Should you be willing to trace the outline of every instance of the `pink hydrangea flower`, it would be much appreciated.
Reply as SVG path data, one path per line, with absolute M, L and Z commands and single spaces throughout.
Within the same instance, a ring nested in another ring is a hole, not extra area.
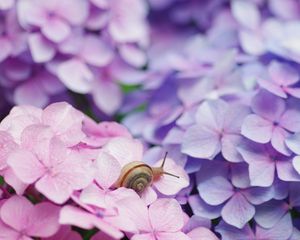
M 83 188 L 90 184 L 93 179 L 93 170 L 89 161 L 85 159 L 80 153 L 66 147 L 63 142 L 60 141 L 54 137 L 49 137 L 49 128 L 45 127 L 42 125 L 34 125 L 29 127 L 24 131 L 23 138 L 24 139 L 21 143 L 21 147 L 9 155 L 7 162 L 19 179 L 26 184 L 31 184 L 35 183 L 37 190 L 56 203 L 64 203 L 71 195 L 74 190 L 78 190 Z M 36 138 L 32 140 L 34 133 Z
M 139 232 L 133 235 L 131 239 L 134 240 L 152 240 L 156 239 L 163 240 L 173 239 L 184 240 L 191 240 L 186 234 L 181 231 L 184 225 L 184 216 L 181 208 L 179 204 L 176 200 L 172 199 L 159 199 L 150 205 L 149 208 L 146 206 L 145 202 L 138 198 L 137 197 L 134 201 L 131 197 L 127 199 L 124 199 L 119 203 L 125 206 L 120 214 L 129 222 L 132 221 L 137 225 Z
M 0 238 L 4 240 L 15 240 L 24 239 L 28 240 L 33 239 L 30 237 L 49 237 L 53 235 L 58 231 L 59 227 L 58 219 L 59 213 L 60 208 L 50 203 L 46 202 L 41 203 L 34 205 L 30 202 L 24 197 L 20 196 L 14 196 L 9 199 L 5 201 L 2 205 L 0 209 Z
M 159 192 L 165 195 L 174 195 L 178 193 L 182 189 L 189 185 L 189 178 L 183 168 L 175 163 L 170 157 L 165 160 L 164 171 L 171 173 L 179 177 L 180 178 L 176 178 L 168 175 L 162 175 L 160 178 L 153 182 L 154 189 L 150 187 L 142 193 L 142 197 L 149 203 L 153 202 L 157 198 L 156 193 L 154 190 L 155 188 Z M 143 157 L 143 147 L 139 141 L 129 138 L 119 137 L 111 140 L 104 146 L 103 150 L 107 152 L 111 155 L 116 159 L 117 159 L 121 167 L 123 167 L 127 164 L 134 161 L 141 161 Z M 162 165 L 163 159 L 162 159 L 153 166 L 158 167 Z

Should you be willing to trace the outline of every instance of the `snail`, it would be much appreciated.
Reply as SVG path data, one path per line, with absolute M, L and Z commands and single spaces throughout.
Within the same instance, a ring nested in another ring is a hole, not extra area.
M 152 167 L 140 161 L 135 161 L 127 164 L 122 168 L 121 173 L 115 185 L 117 187 L 123 187 L 132 189 L 138 193 L 139 194 L 144 193 L 142 192 L 154 182 L 152 181 L 157 181 L 163 175 L 169 175 L 178 178 L 180 177 L 164 171 L 163 170 L 167 155 L 167 151 L 166 153 L 161 166 L 159 167 Z

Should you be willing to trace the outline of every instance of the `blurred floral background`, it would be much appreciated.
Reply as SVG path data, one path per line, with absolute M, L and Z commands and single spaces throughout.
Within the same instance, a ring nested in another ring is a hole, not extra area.
M 300 2 L 296 0 L 51 0 L 0 0 L 0 120 L 5 118 L 14 105 L 28 105 L 43 108 L 52 103 L 65 101 L 97 122 L 115 121 L 126 127 L 132 136 L 142 142 L 144 150 L 143 161 L 153 163 L 167 152 L 169 157 L 189 175 L 190 185 L 171 197 L 178 202 L 185 213 L 194 219 L 195 225 L 212 230 L 206 235 L 189 235 L 190 239 L 257 240 L 299 240 L 300 170 Z M 134 240 L 174 240 L 187 238 L 154 236 L 133 237 Z M 96 230 L 81 232 L 88 240 Z M 5 130 L 6 124 L 3 120 L 0 130 Z

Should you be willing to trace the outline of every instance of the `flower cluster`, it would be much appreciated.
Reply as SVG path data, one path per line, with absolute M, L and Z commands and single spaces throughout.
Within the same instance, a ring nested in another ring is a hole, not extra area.
M 160 35 L 161 41 L 151 44 L 149 52 L 149 68 L 144 82 L 140 89 L 129 96 L 122 110 L 136 110 L 138 98 L 146 111 L 134 111 L 125 117 L 123 122 L 133 134 L 148 143 L 157 145 L 155 154 L 159 155 L 166 149 L 171 153 L 173 158 L 183 165 L 192 178 L 190 189 L 197 190 L 186 194 L 188 203 L 194 215 L 214 221 L 215 231 L 221 235 L 223 240 L 248 240 L 257 239 L 288 240 L 300 238 L 298 219 L 300 176 L 299 158 L 300 138 L 300 79 L 297 36 L 299 31 L 299 3 L 295 1 L 253 1 L 233 0 L 228 3 L 220 1 L 214 7 L 214 16 L 210 15 L 212 11 L 206 12 L 209 23 L 202 22 L 192 18 L 202 30 L 195 34 L 194 25 L 188 30 L 182 28 L 179 39 L 177 30 L 166 35 Z M 167 4 L 156 6 L 174 16 L 174 11 L 184 16 L 193 17 L 192 11 L 200 1 L 192 1 L 182 4 L 177 1 L 161 1 Z M 182 24 L 172 19 L 170 24 L 178 26 Z M 189 14 L 183 14 L 186 10 L 185 6 L 191 6 Z M 208 7 L 209 3 L 200 2 Z
M 14 240 L 21 239 L 81 239 L 102 240 L 106 239 L 159 240 L 300 240 L 300 67 L 300 4 L 298 0 L 53 0 L 7 0 L 0 3 L 0 120 L 0 201 L 0 239 Z M 114 122 L 94 122 L 98 119 L 114 119 L 124 125 Z M 82 111 L 76 110 L 72 105 L 79 107 Z
M 44 109 L 28 106 L 22 106 L 14 107 L 6 118 L 0 123 L 0 170 L 4 180 L 1 185 L 0 226 L 0 238 L 10 240 L 39 238 L 46 239 L 81 239 L 79 233 L 71 230 L 70 226 L 75 226 L 81 229 L 82 234 L 86 233 L 85 229 L 91 229 L 96 228 L 100 230 L 92 239 L 121 239 L 125 234 L 133 239 L 178 239 L 195 240 L 204 235 L 213 240 L 218 238 L 208 229 L 207 221 L 201 219 L 196 221 L 184 213 L 178 201 L 171 197 L 189 185 L 189 178 L 181 166 L 177 165 L 171 158 L 166 158 L 163 170 L 177 176 L 160 175 L 152 179 L 142 192 L 138 192 L 132 185 L 121 185 L 117 184 L 122 172 L 129 164 L 138 162 L 139 166 L 147 164 L 143 161 L 143 146 L 140 141 L 133 139 L 126 128 L 114 122 L 103 122 L 98 124 L 65 102 L 60 102 L 49 105 Z M 145 178 L 146 173 L 142 171 L 135 173 L 131 181 L 137 181 L 136 177 Z M 157 167 L 161 165 L 162 160 L 155 159 Z
M 39 107 L 45 107 L 50 101 L 69 100 L 67 90 L 78 93 L 91 95 L 97 107 L 104 113 L 109 115 L 115 113 L 122 103 L 122 93 L 118 82 L 139 82 L 141 73 L 139 68 L 146 64 L 147 58 L 145 52 L 149 42 L 148 25 L 146 20 L 147 6 L 144 0 L 66 0 L 60 1 L 18 0 L 16 1 L 6 1 L 0 4 L 0 41 L 1 49 L 0 58 L 1 88 L 5 89 L 5 97 L 13 104 L 29 104 Z

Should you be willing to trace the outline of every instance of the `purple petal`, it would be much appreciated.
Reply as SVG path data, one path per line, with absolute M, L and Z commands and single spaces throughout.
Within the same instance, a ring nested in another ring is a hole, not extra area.
M 231 181 L 234 186 L 238 188 L 247 188 L 250 184 L 249 174 L 248 169 L 248 165 L 245 163 L 238 163 L 231 166 Z
M 145 65 L 147 61 L 147 57 L 144 51 L 142 50 L 138 47 L 133 45 L 128 44 L 124 44 L 119 47 L 119 52 L 123 59 L 128 63 L 133 66 L 137 67 L 141 67 Z
M 289 188 L 290 188 L 289 195 L 289 203 L 291 207 L 300 206 L 300 187 L 299 183 L 290 183 Z
M 261 90 L 252 100 L 251 106 L 253 111 L 258 115 L 270 121 L 278 121 L 283 113 L 285 109 L 285 104 L 284 100 L 264 90 Z
M 283 201 L 272 200 L 268 202 L 267 202 L 256 207 L 256 211 L 254 219 L 261 227 L 268 228 L 272 228 L 288 211 L 288 204 Z
M 198 190 L 201 197 L 205 202 L 211 205 L 218 205 L 223 203 L 228 199 L 234 194 L 233 189 L 233 187 L 228 180 L 222 177 L 217 176 L 202 182 L 200 182 L 198 186 Z
M 300 112 L 294 109 L 288 109 L 283 115 L 280 120 L 280 125 L 286 129 L 292 132 L 300 132 Z
M 222 210 L 221 214 L 225 222 L 236 227 L 240 229 L 242 229 L 249 220 L 254 216 L 255 212 L 255 208 L 247 201 L 243 195 L 239 193 L 235 193 L 233 197 L 226 203 Z
M 13 47 L 9 39 L 8 39 L 4 37 L 0 37 L 0 44 L 1 48 L 0 55 L 0 62 L 1 62 L 7 58 L 11 53 L 13 49 Z
M 260 22 L 260 14 L 259 10 L 255 4 L 254 2 L 240 1 L 233 1 L 231 5 L 232 13 L 235 18 L 238 22 L 239 23 L 245 27 L 252 29 L 256 29 L 259 26 Z
M 34 81 L 28 81 L 18 86 L 14 93 L 14 100 L 16 104 L 24 105 L 25 104 L 31 105 L 39 107 L 43 107 L 48 103 L 49 99 L 48 95 L 47 94 L 42 87 L 40 82 Z
M 236 162 L 234 163 L 240 162 L 244 161 L 243 160 L 240 154 L 237 150 L 237 147 L 240 142 L 241 142 L 242 136 L 234 134 L 226 134 L 225 136 L 224 134 L 221 140 L 222 146 L 222 154 L 225 159 L 231 162 Z
M 284 159 L 286 160 L 276 162 L 276 168 L 278 176 L 278 178 L 284 181 L 300 181 L 300 176 L 298 172 L 295 169 L 291 160 L 292 159 Z
M 295 153 L 299 155 L 300 155 L 300 134 L 295 134 L 291 136 L 285 140 L 285 142 L 288 148 L 294 152 Z
M 110 115 L 117 111 L 121 105 L 123 96 L 120 87 L 114 82 L 106 80 L 98 79 L 93 83 L 92 92 L 93 98 L 97 106 L 105 113 Z
M 67 38 L 71 33 L 71 29 L 70 27 L 65 21 L 58 18 L 53 18 L 49 20 L 43 26 L 41 30 L 44 35 L 50 40 L 57 43 L 60 42 L 61 42 Z
M 55 49 L 50 42 L 46 40 L 43 36 L 37 33 L 30 35 L 28 41 L 29 46 L 32 56 L 33 60 L 38 63 L 45 62 L 46 62 L 52 59 L 55 55 L 56 51 Z
M 274 128 L 273 131 L 271 142 L 272 146 L 279 152 L 287 156 L 291 155 L 291 151 L 286 147 L 285 143 L 285 139 L 289 137 L 290 135 L 290 133 L 286 131 L 286 130 L 278 126 Z
M 221 213 L 221 210 L 223 206 L 212 206 L 205 203 L 199 196 L 200 195 L 194 195 L 190 196 L 188 201 L 192 209 L 194 214 L 198 216 L 210 219 L 214 219 L 219 217 Z
M 94 66 L 101 67 L 108 65 L 112 60 L 114 56 L 114 54 L 113 50 L 109 44 L 108 44 L 103 41 L 98 37 L 92 35 L 88 35 L 84 40 L 83 45 L 83 47 L 80 53 L 80 56 L 88 63 Z
M 253 114 L 251 114 L 245 118 L 241 131 L 242 135 L 256 142 L 262 143 L 266 143 L 270 141 L 271 139 L 273 128 L 273 123 L 257 115 Z
M 182 152 L 194 157 L 203 158 L 213 159 L 220 151 L 221 150 L 221 146 L 218 134 L 211 130 L 204 127 L 200 125 L 194 125 L 187 130 L 184 136 L 182 146 Z
M 289 65 L 280 63 L 273 60 L 269 66 L 269 73 L 274 82 L 275 82 L 280 86 L 287 86 L 295 84 L 299 79 L 299 75 L 297 71 Z
M 224 125 L 225 120 L 227 116 L 228 105 L 225 101 L 219 100 L 210 100 L 212 101 L 207 101 L 201 104 L 197 110 L 196 115 L 195 115 L 197 123 L 202 126 L 208 128 L 212 130 L 217 130 L 221 129 Z M 228 127 L 230 127 L 231 126 L 227 123 Z
M 256 237 L 259 239 L 274 239 L 286 240 L 291 236 L 293 231 L 293 227 L 291 217 L 289 213 L 288 213 L 283 217 L 282 217 L 280 221 L 272 228 L 267 229 L 257 226 L 256 229 Z
M 282 98 L 287 98 L 287 94 L 284 92 L 282 88 L 278 86 L 273 82 L 269 80 L 267 80 L 259 79 L 258 82 L 261 87 L 274 94 Z
M 222 237 L 222 240 L 254 240 L 255 238 L 254 234 L 249 225 L 247 225 L 241 229 L 236 228 L 228 224 L 223 221 L 221 221 L 221 222 L 216 228 L 216 232 L 220 233 Z
M 93 78 L 93 75 L 89 68 L 81 61 L 77 59 L 72 59 L 62 63 L 58 68 L 58 75 L 61 81 L 70 89 L 76 92 L 84 94 L 88 93 L 92 89 L 91 82 Z

